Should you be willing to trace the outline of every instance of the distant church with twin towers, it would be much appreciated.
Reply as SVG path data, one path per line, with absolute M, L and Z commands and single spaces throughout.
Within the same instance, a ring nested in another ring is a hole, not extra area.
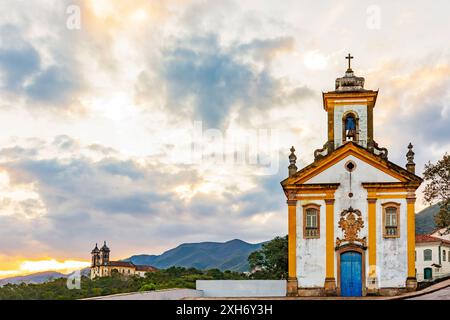
M 91 252 L 92 259 L 91 263 L 90 274 L 91 279 L 110 276 L 116 272 L 121 275 L 126 276 L 137 276 L 144 277 L 146 273 L 158 270 L 154 267 L 149 265 L 136 265 L 131 262 L 127 261 L 110 261 L 110 250 L 105 241 L 103 246 L 99 249 L 97 243 L 94 248 Z

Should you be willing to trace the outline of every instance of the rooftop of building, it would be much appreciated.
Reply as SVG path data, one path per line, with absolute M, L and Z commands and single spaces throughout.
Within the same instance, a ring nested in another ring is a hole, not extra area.
M 416 239 L 415 237 L 416 243 L 444 243 L 450 245 L 450 241 L 436 237 L 429 235 L 423 234 L 419 234 L 421 235 L 416 235 Z

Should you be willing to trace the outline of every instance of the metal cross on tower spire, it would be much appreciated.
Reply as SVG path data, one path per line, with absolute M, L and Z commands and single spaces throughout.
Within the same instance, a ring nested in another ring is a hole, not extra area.
M 348 61 L 348 69 L 351 70 L 351 59 L 355 58 L 349 53 L 347 57 L 346 58 Z

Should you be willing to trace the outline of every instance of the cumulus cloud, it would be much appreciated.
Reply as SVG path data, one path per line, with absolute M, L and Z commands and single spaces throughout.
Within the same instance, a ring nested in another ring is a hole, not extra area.
M 304 85 L 300 87 L 291 87 L 282 79 L 278 78 L 272 74 L 269 66 L 270 62 L 278 52 L 292 49 L 293 38 L 259 39 L 246 44 L 237 43 L 227 47 L 221 46 L 217 34 L 208 34 L 203 36 L 195 36 L 187 39 L 177 40 L 163 48 L 161 64 L 156 81 L 161 80 L 167 90 L 166 101 L 166 107 L 177 117 L 187 116 L 204 121 L 206 125 L 216 128 L 227 128 L 229 118 L 232 113 L 239 114 L 238 120 L 248 124 L 253 113 L 264 113 L 269 109 L 279 108 L 288 103 L 297 103 L 314 95 L 312 91 Z M 265 65 L 260 69 L 255 63 L 260 59 L 264 60 Z M 253 61 L 245 61 L 242 56 L 249 53 Z M 145 81 L 149 79 L 143 75 L 141 80 Z M 146 85 L 153 86 L 155 81 Z
M 0 80 L 0 88 L 2 93 L 10 97 L 9 104 L 13 101 L 33 111 L 38 107 L 46 110 L 53 109 L 60 113 L 71 112 L 81 107 L 76 106 L 78 94 L 83 86 L 82 74 L 76 69 L 77 61 L 75 50 L 65 41 L 75 41 L 75 34 L 67 30 L 65 21 L 67 17 L 64 13 L 70 1 L 62 1 L 57 4 L 38 11 L 31 8 L 21 8 L 25 3 L 17 3 L 17 8 L 0 26 Z M 57 17 L 51 22 L 45 22 L 45 19 L 37 19 L 37 15 L 50 18 Z M 16 19 L 20 19 L 21 23 L 17 23 Z M 31 6 L 39 6 L 38 3 Z
M 103 239 L 117 240 L 124 237 L 135 243 L 138 239 L 157 242 L 159 238 L 169 236 L 165 232 L 173 233 L 171 240 L 174 244 L 188 238 L 196 239 L 216 237 L 223 239 L 239 236 L 235 232 L 237 225 L 246 225 L 249 239 L 257 237 L 259 225 L 252 226 L 251 219 L 260 214 L 277 211 L 280 207 L 279 197 L 269 198 L 264 196 L 266 189 L 259 187 L 251 188 L 249 193 L 245 195 L 239 193 L 237 188 L 230 185 L 225 193 L 215 193 L 214 190 L 198 192 L 188 200 L 183 200 L 175 190 L 178 185 L 198 185 L 204 179 L 195 168 L 187 166 L 172 173 L 165 163 L 152 164 L 135 159 L 121 160 L 117 157 L 106 156 L 99 160 L 83 156 L 83 151 L 91 146 L 82 146 L 69 156 L 63 152 L 53 158 L 39 159 L 33 152 L 23 153 L 22 159 L 8 158 L 8 153 L 3 153 L 2 171 L 7 173 L 11 186 L 33 185 L 39 196 L 39 200 L 31 199 L 21 202 L 21 206 L 29 213 L 29 220 L 21 222 L 17 211 L 7 217 L 4 227 L 13 224 L 19 235 L 27 234 L 27 238 L 33 239 L 34 243 L 27 243 L 27 251 L 36 248 L 50 248 L 60 254 L 69 248 L 79 256 L 83 256 L 87 239 L 93 242 Z M 45 146 L 51 149 L 56 145 L 61 150 L 67 152 L 68 145 L 80 144 L 67 136 L 59 136 Z M 11 253 L 24 245 L 26 240 L 21 240 L 6 250 Z M 198 220 L 206 218 L 213 227 L 206 229 L 198 225 Z M 263 183 L 269 179 L 271 185 L 276 185 L 280 176 L 257 179 Z M 44 227 L 35 230 L 29 227 L 29 221 L 36 222 Z M 34 215 L 42 206 L 46 207 L 44 214 Z M 4 232 L 1 237 L 11 237 L 11 232 Z M 69 236 L 70 244 L 66 241 Z
M 17 28 L 11 25 L 6 25 L 0 28 L 0 35 L 4 40 L 0 49 L 0 70 L 3 79 L 2 84 L 2 88 L 15 92 L 20 91 L 24 86 L 25 81 L 32 75 L 39 71 L 41 63 L 39 53 L 28 43 L 21 37 L 20 32 Z

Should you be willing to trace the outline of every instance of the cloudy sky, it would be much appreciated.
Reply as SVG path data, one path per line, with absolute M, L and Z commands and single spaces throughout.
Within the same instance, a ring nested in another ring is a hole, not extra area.
M 326 116 L 321 104 L 321 91 L 333 90 L 335 78 L 343 75 L 346 68 L 345 54 L 352 52 L 355 74 L 366 77 L 366 88 L 380 90 L 375 112 L 375 140 L 389 149 L 390 160 L 404 166 L 407 143 L 413 142 L 419 174 L 426 162 L 438 160 L 450 147 L 450 57 L 448 37 L 448 0 L 434 1 L 432 7 L 425 1 L 296 1 L 80 0 L 3 0 L 0 6 L 0 277 L 46 269 L 68 269 L 83 266 L 90 258 L 90 251 L 95 243 L 107 240 L 112 250 L 112 258 L 117 259 L 140 253 L 156 254 L 184 242 L 223 241 L 238 238 L 251 242 L 263 241 L 286 233 L 286 204 L 279 182 L 286 177 L 290 145 L 296 146 L 300 167 L 312 162 L 314 149 L 320 148 L 326 140 Z

